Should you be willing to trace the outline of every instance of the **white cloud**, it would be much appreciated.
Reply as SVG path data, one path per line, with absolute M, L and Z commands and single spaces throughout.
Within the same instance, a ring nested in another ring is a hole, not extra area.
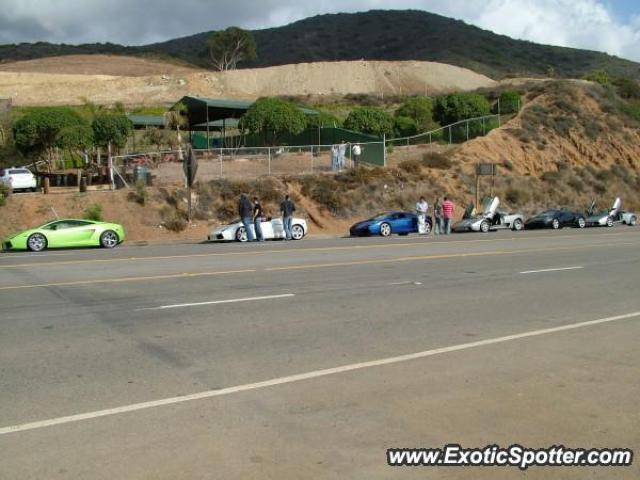
M 619 22 L 602 2 L 594 0 L 492 0 L 485 4 L 484 12 L 472 20 L 478 26 L 516 38 L 529 40 L 539 43 L 604 51 L 611 54 L 640 60 L 640 22 L 637 17 L 626 24 Z

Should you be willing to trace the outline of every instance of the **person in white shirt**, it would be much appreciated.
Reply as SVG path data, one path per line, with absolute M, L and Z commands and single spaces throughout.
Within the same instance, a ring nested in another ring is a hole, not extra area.
M 420 197 L 420 201 L 416 203 L 416 211 L 418 218 L 418 234 L 427 234 L 427 222 L 428 204 L 424 197 Z

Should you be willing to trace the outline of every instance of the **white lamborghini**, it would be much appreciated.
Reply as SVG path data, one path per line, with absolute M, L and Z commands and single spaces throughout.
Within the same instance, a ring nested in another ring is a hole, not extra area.
M 229 224 L 219 226 L 208 234 L 208 241 L 236 241 L 245 242 L 248 240 L 247 233 L 243 224 L 239 218 Z M 264 240 L 285 239 L 285 234 L 284 227 L 282 218 L 267 218 L 261 222 L 261 228 Z M 291 233 L 293 240 L 301 240 L 308 232 L 307 222 L 301 218 L 293 217 Z M 255 228 L 251 224 L 251 228 L 255 239 Z

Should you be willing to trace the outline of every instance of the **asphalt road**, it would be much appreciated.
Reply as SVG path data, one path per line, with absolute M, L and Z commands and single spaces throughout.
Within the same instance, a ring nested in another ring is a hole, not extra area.
M 389 467 L 386 463 L 387 448 L 438 447 L 457 442 L 466 447 L 519 444 L 537 448 L 561 444 L 570 447 L 623 447 L 640 452 L 640 272 L 640 229 L 622 227 L 607 229 L 456 235 L 446 238 L 332 239 L 256 244 L 185 244 L 13 254 L 0 255 L 0 479 L 404 479 L 501 479 L 505 478 L 639 479 L 638 461 L 631 467 L 532 468 L 524 473 L 515 468 Z

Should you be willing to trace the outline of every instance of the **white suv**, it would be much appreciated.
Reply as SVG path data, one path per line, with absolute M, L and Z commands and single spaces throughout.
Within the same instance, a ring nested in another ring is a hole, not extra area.
M 35 191 L 37 186 L 36 178 L 31 171 L 25 168 L 18 168 L 17 167 L 0 170 L 0 182 L 4 183 L 7 185 L 11 186 L 12 190 L 28 190 Z

